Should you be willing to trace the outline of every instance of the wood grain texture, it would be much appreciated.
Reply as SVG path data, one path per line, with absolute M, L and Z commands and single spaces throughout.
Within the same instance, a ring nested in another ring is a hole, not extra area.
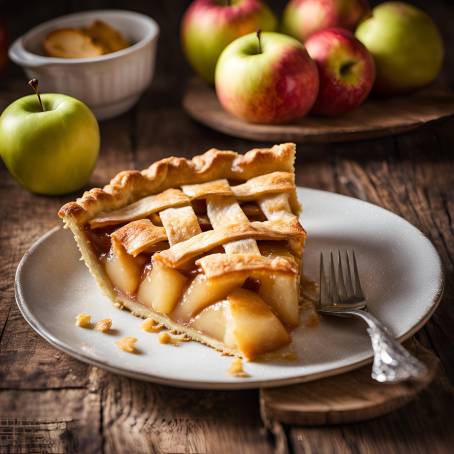
M 261 428 L 256 392 L 239 392 L 235 393 L 210 391 L 185 390 L 151 384 L 105 374 L 109 385 L 103 397 L 103 421 L 105 426 L 106 452 L 123 453 L 125 446 L 134 446 L 134 453 L 163 452 L 208 453 L 215 452 L 231 452 L 234 447 L 236 452 L 249 453 L 272 453 L 265 432 Z
M 434 88 L 428 88 L 410 95 L 385 99 L 370 98 L 362 105 L 350 113 L 334 118 L 323 118 L 311 115 L 287 124 L 269 125 L 247 123 L 224 110 L 216 96 L 214 89 L 199 79 L 193 79 L 188 84 L 183 100 L 183 105 L 187 113 L 196 120 L 203 124 L 223 133 L 244 139 L 277 142 L 295 141 L 301 143 L 318 143 L 347 142 L 387 136 L 408 131 L 428 123 L 454 114 L 454 93 L 446 89 Z
M 260 419 L 257 392 L 212 392 L 177 390 L 118 377 L 78 362 L 52 348 L 33 333 L 16 309 L 13 290 L 14 272 L 20 258 L 32 242 L 58 222 L 54 214 L 61 204 L 75 196 L 52 198 L 34 196 L 18 188 L 0 163 L 0 444 L 0 453 L 23 452 L 153 452 L 267 452 L 424 453 L 449 453 L 454 445 L 452 426 L 454 370 L 454 196 L 454 120 L 449 119 L 395 137 L 344 144 L 308 144 L 299 146 L 296 180 L 299 185 L 334 191 L 375 203 L 401 215 L 422 230 L 434 243 L 442 258 L 446 274 L 445 297 L 431 320 L 417 335 L 418 340 L 441 358 L 441 373 L 431 386 L 405 407 L 384 417 L 361 423 L 328 427 L 300 427 L 269 421 L 270 437 Z M 119 1 L 113 6 L 145 12 L 161 24 L 156 76 L 151 87 L 133 111 L 116 119 L 101 124 L 102 146 L 100 158 L 91 183 L 101 186 L 120 170 L 127 168 L 143 168 L 155 160 L 170 155 L 192 156 L 212 147 L 245 151 L 251 147 L 267 145 L 261 140 L 251 142 L 226 136 L 192 121 L 181 108 L 181 97 L 190 73 L 177 40 L 180 17 L 191 0 L 142 1 L 134 0 L 127 3 Z M 45 2 L 31 14 L 23 2 L 3 2 L 2 11 L 10 21 L 12 38 L 48 18 L 76 10 L 113 7 L 107 0 L 64 0 Z M 447 2 L 415 0 L 416 4 L 425 8 L 441 26 L 447 49 L 443 81 L 454 88 L 454 53 L 450 50 L 454 41 L 454 9 Z M 0 75 L 0 110 L 16 98 L 29 92 L 22 72 L 11 65 L 7 74 Z M 278 11 L 283 9 L 286 0 L 277 0 L 271 4 Z
M 393 384 L 381 384 L 374 381 L 371 377 L 371 366 L 369 365 L 348 373 L 307 383 L 285 387 L 266 389 L 262 389 L 260 393 L 261 416 L 266 420 L 275 420 L 286 424 L 309 425 L 330 425 L 363 421 L 384 415 L 401 407 L 413 399 L 432 382 L 438 368 L 438 358 L 430 351 L 424 348 L 419 344 L 414 342 L 407 346 L 411 352 L 425 363 L 428 368 L 428 373 L 417 382 Z
M 100 428 L 100 400 L 99 395 L 92 393 L 87 393 L 85 389 L 62 389 L 58 390 L 46 390 L 41 392 L 12 390 L 6 391 L 0 391 L 0 408 L 9 410 L 0 412 L 0 453 L 59 453 L 91 453 L 100 452 L 102 445 L 102 440 L 99 436 Z
M 454 398 L 452 387 L 447 385 L 446 378 L 442 375 L 413 401 L 401 409 L 379 418 L 363 422 L 333 426 L 326 428 L 315 426 L 300 427 L 292 425 L 289 431 L 289 437 L 293 452 L 298 453 L 309 453 L 340 452 L 348 454 L 358 453 L 379 454 L 385 453 L 389 454 L 408 453 L 427 454 L 425 453 L 447 454 L 451 452 L 454 445 L 454 434 L 452 430 L 452 409 Z

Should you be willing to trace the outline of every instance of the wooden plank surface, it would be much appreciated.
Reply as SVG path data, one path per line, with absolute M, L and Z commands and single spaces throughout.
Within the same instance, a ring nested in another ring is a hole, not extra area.
M 454 115 L 454 93 L 450 90 L 434 86 L 409 95 L 383 99 L 372 97 L 356 109 L 339 117 L 329 118 L 312 115 L 284 124 L 254 124 L 243 121 L 225 110 L 220 103 L 213 88 L 197 77 L 188 83 L 183 100 L 183 105 L 186 112 L 197 121 L 216 130 L 232 136 L 252 140 L 264 140 L 276 142 L 324 143 L 339 142 L 348 142 L 383 137 L 409 131 L 430 122 Z
M 454 120 L 448 120 L 399 136 L 348 144 L 305 145 L 297 160 L 297 181 L 300 185 L 334 191 L 375 203 L 399 214 L 421 229 L 434 243 L 442 258 L 446 273 L 446 293 L 431 321 L 416 335 L 419 341 L 440 357 L 443 372 L 432 385 L 413 402 L 389 416 L 368 422 L 324 428 L 274 425 L 275 438 L 268 436 L 260 419 L 257 392 L 212 392 L 179 390 L 118 377 L 78 362 L 54 349 L 36 335 L 21 317 L 14 302 L 13 283 L 15 268 L 22 255 L 35 240 L 58 222 L 55 213 L 60 205 L 74 196 L 47 198 L 32 195 L 17 187 L 1 163 L 0 173 L 0 452 L 251 452 L 350 452 L 354 453 L 449 452 L 454 444 L 452 428 L 454 369 L 454 164 Z M 102 153 L 91 183 L 101 185 L 122 168 L 142 168 L 154 160 L 173 154 L 191 156 L 213 146 L 241 151 L 265 144 L 230 138 L 192 122 L 181 108 L 181 96 L 190 72 L 179 49 L 178 24 L 183 10 L 190 1 L 132 2 L 116 2 L 115 6 L 143 11 L 158 20 L 162 27 L 156 77 L 150 90 L 131 113 L 102 124 Z M 107 0 L 68 1 L 46 2 L 32 14 L 21 2 L 6 2 L 4 12 L 10 18 L 13 37 L 47 18 L 73 10 L 111 6 Z M 28 92 L 21 70 L 11 66 L 7 74 L 0 75 L 0 110 L 14 99 Z M 442 24 L 445 41 L 454 44 L 454 8 L 446 3 L 416 1 L 423 6 Z M 444 81 L 454 87 L 454 54 L 448 50 Z M 285 4 L 283 0 L 276 2 L 277 10 Z
M 56 454 L 78 452 L 93 453 L 102 451 L 102 439 L 99 435 L 101 421 L 100 416 L 100 394 L 88 392 L 84 389 L 70 389 L 42 390 L 41 392 L 18 390 L 1 391 L 0 396 L 0 408 L 7 410 L 0 413 L 0 452 L 15 453 L 41 453 Z
M 272 420 L 291 425 L 331 425 L 364 421 L 385 415 L 400 408 L 415 398 L 419 393 L 430 385 L 439 370 L 439 362 L 437 358 L 430 350 L 426 349 L 414 339 L 406 344 L 406 348 L 415 356 L 425 363 L 428 371 L 416 381 L 391 384 L 379 384 L 371 378 L 370 364 L 350 372 L 306 383 L 276 388 L 265 388 L 260 391 L 260 405 L 262 417 L 267 421 Z

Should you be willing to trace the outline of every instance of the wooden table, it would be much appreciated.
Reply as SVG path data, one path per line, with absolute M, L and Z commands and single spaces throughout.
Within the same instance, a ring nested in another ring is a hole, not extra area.
M 145 383 L 117 376 L 79 362 L 53 348 L 32 331 L 20 314 L 14 300 L 14 272 L 22 255 L 36 239 L 58 223 L 56 212 L 61 204 L 75 196 L 45 197 L 32 195 L 18 187 L 2 164 L 0 173 L 0 452 L 17 453 L 33 452 L 62 453 L 82 452 L 137 453 L 160 452 L 243 453 L 293 452 L 442 453 L 454 448 L 454 308 L 454 118 L 400 136 L 352 144 L 300 146 L 297 163 L 297 181 L 299 185 L 337 192 L 372 202 L 399 214 L 422 230 L 434 243 L 442 258 L 446 274 L 445 296 L 434 316 L 416 336 L 420 342 L 439 356 L 443 367 L 435 382 L 411 404 L 388 416 L 360 424 L 326 427 L 304 427 L 278 426 L 273 436 L 266 431 L 260 418 L 257 391 L 232 392 L 192 391 Z M 143 168 L 153 161 L 173 154 L 191 156 L 212 147 L 245 151 L 251 147 L 266 145 L 238 140 L 213 132 L 191 121 L 180 108 L 181 93 L 190 71 L 184 63 L 176 37 L 179 19 L 186 2 L 133 2 L 123 6 L 141 10 L 156 18 L 162 26 L 157 75 L 150 90 L 131 113 L 102 124 L 102 153 L 90 185 L 104 185 L 112 175 L 125 168 Z M 16 35 L 46 18 L 74 9 L 84 9 L 93 3 L 87 1 L 46 2 L 30 16 L 19 2 L 7 3 L 12 33 Z M 6 75 L 0 75 L 0 110 L 16 98 L 28 92 L 22 73 L 12 66 Z M 453 23 L 454 9 L 447 4 L 426 2 L 426 7 L 443 24 Z M 453 52 L 449 50 L 444 77 L 453 87 Z M 454 43 L 454 30 L 447 26 L 444 31 L 447 42 Z M 59 301 L 49 301 L 50 310 Z M 108 2 L 97 1 L 96 7 Z

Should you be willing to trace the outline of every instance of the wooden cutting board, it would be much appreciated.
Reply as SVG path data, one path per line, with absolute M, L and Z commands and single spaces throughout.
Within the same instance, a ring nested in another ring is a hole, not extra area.
M 281 125 L 262 125 L 246 123 L 230 114 L 222 108 L 212 87 L 198 79 L 193 79 L 188 85 L 183 100 L 184 109 L 192 118 L 209 127 L 232 136 L 251 140 L 277 142 L 294 141 L 300 143 L 314 143 L 354 141 L 396 134 L 416 128 L 426 123 L 446 117 L 454 114 L 454 93 L 443 88 L 435 87 L 425 89 L 411 95 L 384 99 L 378 99 L 370 98 L 361 106 L 352 112 L 336 118 L 325 118 L 313 116 L 308 116 L 289 124 Z
M 439 361 L 437 357 L 414 340 L 406 344 L 407 348 L 428 366 L 428 373 L 419 382 L 406 382 L 398 384 L 381 384 L 371 379 L 371 365 L 367 365 L 351 372 L 315 381 L 285 387 L 262 389 L 260 395 L 260 402 L 262 418 L 268 427 L 274 427 L 276 422 L 281 423 L 304 425 L 326 425 L 356 422 L 373 418 L 386 414 L 401 407 L 413 399 L 416 395 L 430 384 L 437 372 Z

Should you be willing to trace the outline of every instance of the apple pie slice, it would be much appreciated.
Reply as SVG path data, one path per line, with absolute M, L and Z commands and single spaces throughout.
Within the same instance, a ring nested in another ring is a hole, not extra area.
M 253 149 L 243 155 L 230 151 L 211 150 L 190 160 L 174 157 L 161 160 L 142 171 L 127 171 L 119 173 L 107 186 L 90 190 L 74 202 L 66 203 L 58 214 L 72 231 L 86 264 L 101 288 L 118 306 L 126 308 L 139 317 L 148 317 L 165 326 L 225 353 L 251 359 L 282 347 L 290 342 L 290 330 L 299 324 L 299 285 L 303 248 L 306 234 L 297 217 L 300 208 L 296 195 L 294 176 L 295 144 L 280 144 L 268 149 Z

